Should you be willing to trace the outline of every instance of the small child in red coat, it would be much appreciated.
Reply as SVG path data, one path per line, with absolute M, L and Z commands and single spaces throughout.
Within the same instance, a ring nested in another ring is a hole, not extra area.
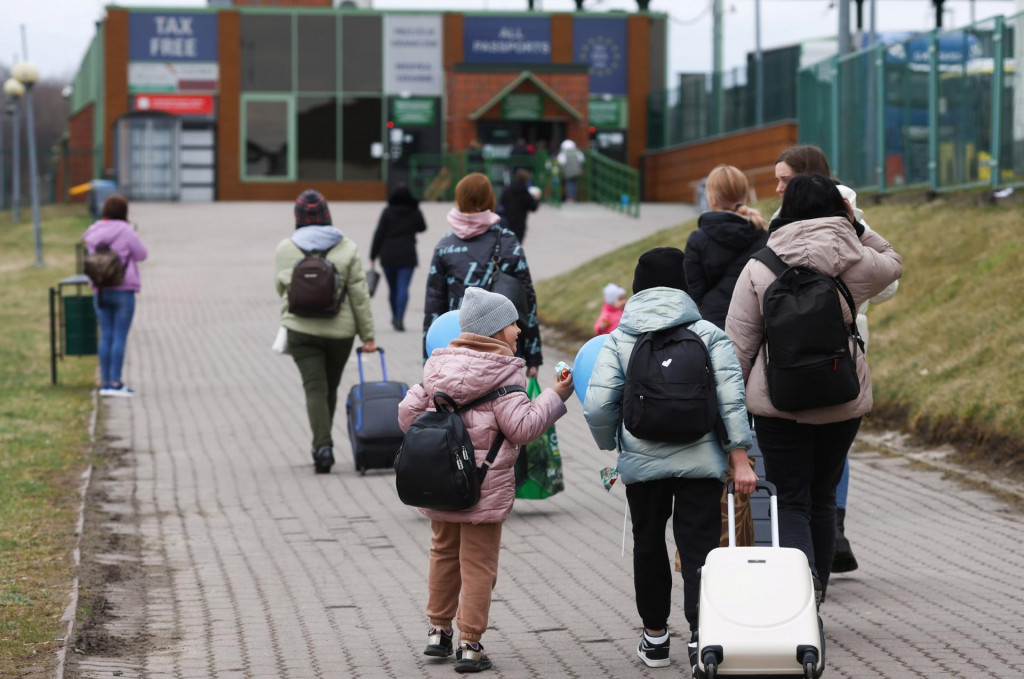
M 614 283 L 610 283 L 603 288 L 604 302 L 601 313 L 595 324 L 594 329 L 596 335 L 609 334 L 618 327 L 626 300 L 626 290 Z

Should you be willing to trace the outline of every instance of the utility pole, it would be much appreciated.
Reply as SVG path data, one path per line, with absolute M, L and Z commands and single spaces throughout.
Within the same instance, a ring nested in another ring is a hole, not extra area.
M 761 41 L 761 0 L 755 0 L 755 65 L 756 69 L 755 90 L 755 123 L 758 127 L 764 123 L 764 88 L 763 57 Z
M 712 91 L 714 116 L 712 124 L 714 134 L 724 133 L 725 121 L 723 81 L 723 0 L 713 0 L 713 58 Z
M 944 7 L 943 7 L 945 0 L 932 0 L 935 7 L 935 22 L 936 28 L 941 29 L 943 26 L 943 19 Z
M 851 51 L 850 40 L 850 9 L 849 0 L 838 0 L 839 17 L 838 52 L 840 56 L 847 54 Z

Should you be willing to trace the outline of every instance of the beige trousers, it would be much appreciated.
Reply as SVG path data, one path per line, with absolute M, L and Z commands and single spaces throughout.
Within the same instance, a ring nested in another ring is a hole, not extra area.
M 478 643 L 487 626 L 492 591 L 496 583 L 502 523 L 475 524 L 431 521 L 433 535 L 429 562 L 427 615 L 432 626 L 447 628 L 456 618 L 461 642 Z

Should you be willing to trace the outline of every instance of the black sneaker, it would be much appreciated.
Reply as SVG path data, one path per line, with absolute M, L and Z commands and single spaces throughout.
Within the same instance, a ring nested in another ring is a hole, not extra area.
M 424 655 L 433 657 L 446 658 L 452 655 L 453 651 L 453 634 L 451 629 L 445 630 L 441 628 L 431 627 L 428 631 L 428 643 L 424 651 Z
M 664 642 L 660 644 L 654 644 L 648 640 L 646 633 L 642 633 L 641 639 L 637 649 L 637 656 L 649 667 L 664 667 L 670 665 L 669 654 L 670 639 L 666 638 Z
M 698 661 L 698 649 L 699 645 L 698 640 L 698 634 L 697 630 L 692 630 L 691 637 L 687 647 L 689 662 L 694 676 L 696 676 Z
M 457 673 L 473 673 L 486 670 L 492 667 L 491 661 L 484 653 L 483 645 L 479 643 L 475 644 L 464 642 L 460 644 L 456 654 L 456 663 L 454 668 Z
M 313 454 L 315 472 L 318 474 L 325 474 L 329 473 L 335 461 L 332 446 L 322 446 L 316 450 Z
M 824 592 L 822 584 L 818 577 L 812 574 L 812 580 L 814 591 L 814 595 L 816 606 L 819 610 L 824 598 Z

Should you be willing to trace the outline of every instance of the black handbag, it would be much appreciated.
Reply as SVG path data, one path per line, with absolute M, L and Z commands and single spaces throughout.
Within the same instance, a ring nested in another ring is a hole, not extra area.
M 379 283 L 381 275 L 375 268 L 371 266 L 372 267 L 366 270 L 366 278 L 369 296 L 373 297 Z
M 501 235 L 499 229 L 498 238 L 492 256 L 492 273 L 487 282 L 483 287 L 491 292 L 503 295 L 513 303 L 518 313 L 518 324 L 525 329 L 528 325 L 530 311 L 527 292 L 522 282 L 519 278 L 501 271 L 500 267 L 501 257 Z
M 509 393 L 526 391 L 523 387 L 511 385 L 502 387 L 460 407 L 446 393 L 436 392 L 433 399 L 436 410 L 423 412 L 408 429 L 395 459 L 396 485 L 400 500 L 406 505 L 435 510 L 456 511 L 467 509 L 475 505 L 480 499 L 480 487 L 505 438 L 500 429 L 488 452 L 484 464 L 478 468 L 475 462 L 475 452 L 472 442 L 459 413 L 471 409 Z

